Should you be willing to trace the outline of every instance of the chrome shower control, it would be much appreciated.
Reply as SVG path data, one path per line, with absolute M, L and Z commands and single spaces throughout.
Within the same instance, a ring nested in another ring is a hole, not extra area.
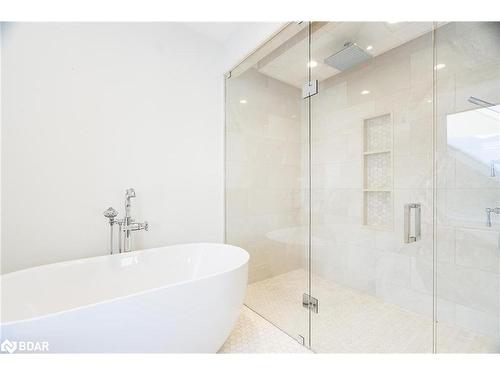
M 487 208 L 485 209 L 487 217 L 486 220 L 486 225 L 487 227 L 491 227 L 492 225 L 491 214 L 493 213 L 499 215 L 500 213 L 500 207 L 495 207 L 497 208 Z

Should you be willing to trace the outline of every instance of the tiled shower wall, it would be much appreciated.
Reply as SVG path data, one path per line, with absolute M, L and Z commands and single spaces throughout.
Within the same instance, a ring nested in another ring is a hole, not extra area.
M 300 98 L 301 94 L 300 90 L 259 73 L 256 69 L 250 69 L 240 75 L 232 78 L 227 86 L 226 167 L 226 242 L 245 248 L 251 255 L 249 275 L 249 282 L 265 279 L 298 268 L 305 249 L 306 238 L 295 230 L 301 213 L 300 184 L 301 157 L 300 136 Z
M 410 310 L 432 316 L 433 275 L 432 271 L 433 159 L 433 105 L 432 100 L 433 78 L 433 59 L 432 36 L 428 34 L 375 58 L 362 65 L 320 83 L 320 93 L 312 99 L 312 198 L 313 202 L 312 249 L 313 272 L 320 276 L 363 291 Z M 450 23 L 437 30 L 437 63 L 447 65 L 437 72 L 437 199 L 438 320 L 453 324 L 496 338 L 499 334 L 499 219 L 491 229 L 485 227 L 484 208 L 500 206 L 500 179 L 490 179 L 488 167 L 478 170 L 473 163 L 463 162 L 446 144 L 446 114 L 476 108 L 466 100 L 471 95 L 495 103 L 500 101 L 500 28 L 496 23 Z M 394 145 L 394 227 L 389 230 L 375 230 L 362 226 L 363 204 L 362 179 L 362 125 L 364 119 L 391 112 L 393 117 Z M 422 240 L 412 244 L 403 244 L 403 208 L 405 203 L 422 203 Z M 361 95 L 362 90 L 371 91 L 368 95 Z
M 355 68 L 320 83 L 320 94 L 314 97 L 312 105 L 312 214 L 313 272 L 322 277 L 374 295 L 408 309 L 422 313 L 432 314 L 432 296 L 421 292 L 416 284 L 432 285 L 432 275 L 423 274 L 415 265 L 417 259 L 432 259 L 432 52 L 432 42 L 430 34 L 379 56 Z M 386 230 L 363 227 L 363 120 L 385 114 L 391 114 L 393 121 L 393 167 L 394 209 L 389 213 L 393 218 L 394 226 Z M 403 242 L 403 204 L 411 202 L 422 203 L 423 237 L 421 241 L 406 246 Z M 370 92 L 366 95 L 360 94 L 366 90 Z

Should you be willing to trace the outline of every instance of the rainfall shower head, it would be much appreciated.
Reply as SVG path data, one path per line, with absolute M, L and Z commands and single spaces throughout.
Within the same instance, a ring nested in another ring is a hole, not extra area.
M 500 112 L 496 110 L 493 108 L 497 105 L 494 104 L 472 96 L 470 96 L 468 100 L 471 103 L 484 108 L 487 109 L 488 109 L 494 112 L 498 113 Z
M 346 42 L 343 49 L 339 51 L 325 59 L 325 63 L 341 71 L 344 71 L 353 67 L 371 58 L 372 56 L 352 42 Z

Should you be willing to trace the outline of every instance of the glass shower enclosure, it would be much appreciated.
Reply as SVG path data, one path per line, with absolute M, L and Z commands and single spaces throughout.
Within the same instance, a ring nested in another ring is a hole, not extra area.
M 226 242 L 245 248 L 250 254 L 249 282 L 245 305 L 315 352 L 500 352 L 500 105 L 500 23 L 364 22 L 304 22 L 289 24 L 238 66 L 229 72 L 226 79 Z

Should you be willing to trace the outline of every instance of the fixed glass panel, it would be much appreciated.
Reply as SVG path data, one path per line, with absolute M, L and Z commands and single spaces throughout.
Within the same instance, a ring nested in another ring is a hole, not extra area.
M 312 222 L 311 231 L 312 275 L 311 294 L 319 300 L 319 312 L 311 315 L 311 348 L 318 352 L 432 352 L 433 348 L 433 46 L 433 23 L 345 22 L 316 23 L 311 36 L 311 52 L 312 80 L 319 80 L 319 92 L 311 100 L 311 126 Z
M 309 130 L 308 99 L 303 98 L 303 85 L 308 82 L 309 23 L 292 23 L 231 72 L 226 84 L 226 242 L 243 248 L 250 253 L 249 282 L 245 304 L 259 314 L 305 345 L 309 345 L 309 310 L 302 306 L 303 294 L 309 294 L 309 232 L 308 228 L 309 208 L 309 183 L 308 179 L 309 157 Z
M 438 352 L 500 352 L 499 326 L 500 322 L 500 208 L 500 84 L 500 22 L 455 22 L 440 26 L 436 31 L 436 138 L 437 228 L 436 245 L 437 267 L 437 334 L 436 347 Z

